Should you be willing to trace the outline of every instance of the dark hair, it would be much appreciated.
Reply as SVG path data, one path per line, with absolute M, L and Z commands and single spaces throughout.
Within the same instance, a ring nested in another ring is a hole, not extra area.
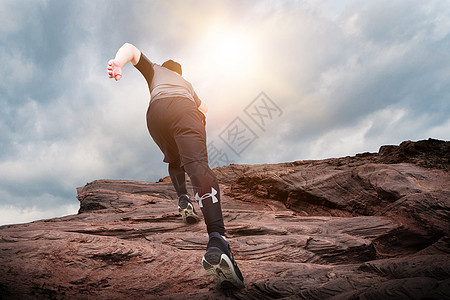
M 180 64 L 172 60 L 168 60 L 162 64 L 162 66 L 179 74 L 180 75 L 182 75 L 182 69 Z

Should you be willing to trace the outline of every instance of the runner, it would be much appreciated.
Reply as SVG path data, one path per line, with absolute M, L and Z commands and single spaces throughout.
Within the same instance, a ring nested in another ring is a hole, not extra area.
M 139 70 L 146 80 L 149 88 L 151 97 L 149 107 L 147 111 L 147 126 L 151 136 L 164 155 L 164 162 L 168 163 L 168 171 L 172 182 L 178 196 L 178 210 L 186 224 L 193 224 L 200 220 L 187 193 L 185 178 L 185 172 L 190 177 L 195 197 L 202 211 L 209 236 L 209 240 L 202 262 L 204 269 L 215 278 L 217 288 L 244 288 L 243 277 L 234 259 L 229 246 L 224 237 L 225 231 L 220 201 L 220 192 L 218 183 L 215 175 L 209 167 L 208 163 L 206 142 L 205 121 L 206 107 L 196 94 L 191 84 L 182 77 L 182 69 L 179 63 L 169 60 L 160 65 L 152 62 L 133 45 L 126 43 L 117 51 L 115 58 L 109 61 L 107 69 L 109 76 L 117 81 L 122 78 L 122 69 L 129 61 Z

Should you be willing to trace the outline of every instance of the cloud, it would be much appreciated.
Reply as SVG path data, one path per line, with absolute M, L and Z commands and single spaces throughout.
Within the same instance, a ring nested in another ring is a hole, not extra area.
M 91 24 L 95 24 L 95 16 L 99 16 L 104 23 L 107 15 L 90 3 L 66 7 L 48 2 L 23 9 L 24 21 L 20 27 L 11 28 L 7 36 L 8 49 L 0 47 L 1 60 L 6 62 L 5 69 L 9 75 L 1 82 L 4 93 L 0 98 L 1 105 L 0 138 L 2 142 L 2 151 L 0 155 L 0 185 L 1 203 L 7 211 L 22 212 L 28 216 L 46 217 L 58 211 L 63 212 L 62 206 L 78 205 L 75 189 L 89 181 L 102 178 L 119 179 L 153 180 L 162 177 L 166 171 L 159 156 L 159 150 L 151 145 L 145 125 L 145 113 L 148 102 L 148 92 L 144 84 L 140 90 L 125 80 L 117 86 L 106 77 L 106 62 L 117 49 L 107 51 L 97 38 L 107 36 L 105 28 L 93 28 L 91 33 L 84 36 Z M 139 80 L 129 69 L 130 79 Z M 73 20 L 73 25 L 69 26 L 67 20 Z M 142 120 L 136 129 L 138 117 Z M 27 207 L 39 207 L 28 210 Z M 7 219 L 1 218 L 2 224 Z
M 70 204 L 68 205 L 61 205 L 57 207 L 43 209 L 35 206 L 24 208 L 19 208 L 15 206 L 9 205 L 0 205 L 0 218 L 2 221 L 1 225 L 14 224 L 25 223 L 37 220 L 53 218 L 67 215 L 76 214 L 79 208 L 78 204 Z
M 418 2 L 413 5 L 406 2 L 347 2 L 346 7 L 328 8 L 317 2 L 311 1 L 303 5 L 286 2 L 282 5 L 249 5 L 246 18 L 253 20 L 244 29 L 254 33 L 253 37 L 259 44 L 262 53 L 255 53 L 261 63 L 252 75 L 241 80 L 247 85 L 244 89 L 253 91 L 253 95 L 240 92 L 236 96 L 233 91 L 243 89 L 239 85 L 230 93 L 241 101 L 216 112 L 212 109 L 209 117 L 220 124 L 210 132 L 214 139 L 229 124 L 258 93 L 253 88 L 258 87 L 275 100 L 285 113 L 282 118 L 272 125 L 272 130 L 262 134 L 242 157 L 235 157 L 237 163 L 259 163 L 354 154 L 358 152 L 377 151 L 382 143 L 398 143 L 407 139 L 417 140 L 429 137 L 426 128 L 432 127 L 441 128 L 431 132 L 442 133 L 448 128 L 449 88 L 444 85 L 450 68 L 442 62 L 449 42 L 448 31 L 440 22 L 449 19 L 443 11 L 449 11 L 439 2 Z M 439 135 L 441 139 L 449 139 L 448 133 Z M 232 111 L 231 115 L 225 112 Z
M 296 29 L 287 30 L 290 40 L 302 33 L 301 28 L 308 28 L 308 33 L 301 35 L 302 45 L 296 44 L 289 50 L 298 54 L 298 63 L 278 60 L 279 68 L 299 72 L 298 76 L 290 72 L 287 77 L 280 72 L 281 81 L 288 82 L 288 86 L 297 87 L 298 95 L 291 98 L 286 93 L 286 100 L 282 99 L 290 129 L 279 143 L 296 145 L 311 138 L 316 138 L 338 130 L 344 139 L 349 130 L 362 123 L 368 123 L 373 113 L 390 107 L 407 110 L 407 114 L 400 125 L 403 136 L 398 136 L 399 140 L 390 142 L 399 142 L 403 139 L 425 138 L 411 127 L 406 126 L 415 119 L 417 125 L 427 127 L 432 118 L 440 125 L 448 120 L 449 105 L 447 100 L 449 89 L 440 84 L 446 81 L 448 66 L 441 63 L 446 55 L 440 50 L 446 48 L 449 42 L 448 35 L 441 39 L 427 34 L 439 26 L 435 16 L 442 7 L 425 4 L 414 6 L 403 2 L 397 5 L 378 6 L 375 2 L 364 4 L 355 2 L 345 9 L 339 20 L 334 22 L 308 13 L 308 19 L 298 21 Z M 390 26 L 401 34 L 387 34 L 382 37 L 382 31 L 373 31 L 379 27 Z M 407 17 L 396 19 L 398 12 L 408 11 L 414 18 Z M 302 152 L 303 157 L 317 157 L 315 151 L 308 153 Z M 342 137 L 334 135 L 334 139 L 328 141 L 331 145 Z M 360 143 L 354 143 L 355 147 L 349 154 L 354 153 Z M 285 55 L 286 59 L 291 59 L 294 55 Z M 443 30 L 438 30 L 440 38 Z M 280 18 L 277 22 L 286 22 Z

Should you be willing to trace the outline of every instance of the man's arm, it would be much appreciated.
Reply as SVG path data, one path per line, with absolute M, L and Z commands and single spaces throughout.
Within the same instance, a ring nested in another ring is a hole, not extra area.
M 134 66 L 139 62 L 141 51 L 137 49 L 133 44 L 125 43 L 117 52 L 115 58 L 109 61 L 107 67 L 109 78 L 115 78 L 116 81 L 120 80 L 122 76 L 122 68 L 130 61 Z
M 200 99 L 196 93 L 194 90 L 194 96 L 193 94 L 194 100 L 199 110 L 206 116 L 208 109 L 205 103 L 202 101 Z
M 205 116 L 208 111 L 208 109 L 205 103 L 202 101 L 200 106 L 198 107 L 199 111 L 201 111 Z

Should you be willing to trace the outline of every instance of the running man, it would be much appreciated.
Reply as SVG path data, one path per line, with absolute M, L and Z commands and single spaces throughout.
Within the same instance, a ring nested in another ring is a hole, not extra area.
M 122 78 L 122 68 L 130 61 L 141 73 L 147 82 L 151 97 L 149 107 L 147 111 L 147 126 L 150 134 L 164 155 L 164 162 L 168 163 L 168 171 L 172 182 L 178 196 L 178 210 L 186 224 L 196 223 L 200 220 L 187 193 L 185 178 L 185 172 L 190 177 L 196 199 L 202 212 L 209 236 L 209 240 L 202 262 L 204 269 L 215 278 L 217 288 L 244 288 L 243 277 L 234 259 L 229 246 L 224 237 L 225 231 L 220 201 L 220 191 L 216 176 L 208 166 L 205 125 L 206 107 L 196 94 L 191 84 L 182 77 L 182 69 L 179 63 L 169 60 L 160 65 L 152 62 L 132 44 L 126 43 L 117 52 L 115 58 L 109 61 L 107 69 L 109 78 L 113 78 L 117 81 Z

